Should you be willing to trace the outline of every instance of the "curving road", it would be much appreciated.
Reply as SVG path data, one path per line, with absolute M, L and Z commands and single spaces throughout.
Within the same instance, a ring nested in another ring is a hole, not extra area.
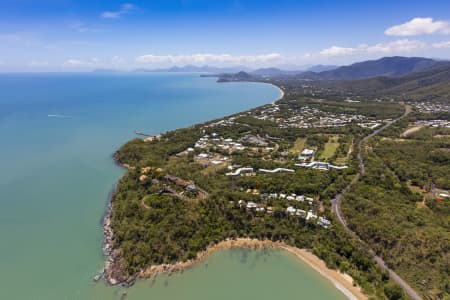
M 340 211 L 340 205 L 342 201 L 342 197 L 350 188 L 354 184 L 360 180 L 365 171 L 364 161 L 362 151 L 362 144 L 369 139 L 390 126 L 394 123 L 400 120 L 405 117 L 411 112 L 411 108 L 409 106 L 405 106 L 405 111 L 403 115 L 387 123 L 383 126 L 377 129 L 370 134 L 361 139 L 357 145 L 358 149 L 359 170 L 354 179 L 338 194 L 335 197 L 332 201 L 332 208 L 334 213 L 337 217 L 339 221 L 347 231 L 357 238 L 357 239 L 362 241 L 355 232 L 348 227 L 346 222 Z M 374 250 L 369 250 L 374 259 L 380 267 L 389 272 L 390 276 L 396 283 L 400 285 L 403 289 L 412 299 L 416 300 L 420 300 L 422 299 L 412 287 L 403 280 L 400 276 L 387 266 L 383 259 L 375 254 Z

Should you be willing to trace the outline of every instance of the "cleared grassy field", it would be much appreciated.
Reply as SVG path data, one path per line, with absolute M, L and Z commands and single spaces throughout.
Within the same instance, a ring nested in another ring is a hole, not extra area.
M 300 154 L 305 147 L 306 138 L 298 138 L 295 142 L 293 147 L 289 150 L 290 152 L 296 154 Z
M 326 160 L 330 158 L 335 154 L 336 150 L 339 146 L 340 145 L 338 141 L 339 137 L 340 136 L 330 136 L 328 142 L 324 144 L 324 149 L 321 153 L 319 157 L 319 159 L 324 160 Z

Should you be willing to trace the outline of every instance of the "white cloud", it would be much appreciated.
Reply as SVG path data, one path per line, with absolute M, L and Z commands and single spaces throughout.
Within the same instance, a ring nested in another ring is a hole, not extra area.
M 426 44 L 423 42 L 415 40 L 403 39 L 402 40 L 392 41 L 394 42 L 379 43 L 375 45 L 366 47 L 366 51 L 370 53 L 387 53 L 385 54 L 394 53 L 405 53 L 426 48 Z
M 349 48 L 334 46 L 331 47 L 320 51 L 320 54 L 324 56 L 344 56 L 353 54 L 359 49 L 353 48 Z
M 95 58 L 91 58 L 93 59 L 87 60 L 69 59 L 65 61 L 62 65 L 63 67 L 78 68 L 83 68 L 92 67 L 96 66 L 99 62 L 99 59 Z
M 121 5 L 119 10 L 115 11 L 106 11 L 100 14 L 102 15 L 99 15 L 103 18 L 109 18 L 111 19 L 118 18 L 122 15 L 134 10 L 137 8 L 136 6 L 130 3 L 125 3 Z
M 81 67 L 86 65 L 86 62 L 80 60 L 72 59 L 67 59 L 63 64 L 64 67 Z
M 127 64 L 127 61 L 123 58 L 119 56 L 113 56 L 111 60 L 113 65 L 117 67 L 118 66 L 122 66 Z
M 440 41 L 442 42 L 433 43 L 432 46 L 434 48 L 441 49 L 450 48 L 450 41 Z
M 167 65 L 185 65 L 189 64 L 196 65 L 218 65 L 222 66 L 227 65 L 263 65 L 273 63 L 279 63 L 286 59 L 279 54 L 275 53 L 256 55 L 242 55 L 238 56 L 227 54 L 217 54 L 199 53 L 197 54 L 164 55 L 149 54 L 140 56 L 135 59 L 138 63 L 144 64 Z
M 391 36 L 409 36 L 429 34 L 450 34 L 450 23 L 447 21 L 439 20 L 435 20 L 432 18 L 413 18 L 413 19 L 405 23 L 398 25 L 393 26 L 389 28 L 385 31 L 385 34 Z
M 27 64 L 31 67 L 44 67 L 49 65 L 49 62 L 47 61 L 38 61 L 34 60 L 32 61 L 31 61 Z
M 325 49 L 319 52 L 319 57 L 338 57 L 359 55 L 380 54 L 386 55 L 393 54 L 397 54 L 408 53 L 426 48 L 427 44 L 423 42 L 416 40 L 403 39 L 395 41 L 380 43 L 374 45 L 370 45 L 362 44 L 356 47 L 342 47 L 334 46 Z

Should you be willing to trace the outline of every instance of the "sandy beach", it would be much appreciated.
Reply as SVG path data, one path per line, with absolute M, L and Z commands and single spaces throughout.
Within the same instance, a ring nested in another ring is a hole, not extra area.
M 283 99 L 285 94 L 283 89 L 281 87 L 274 84 L 268 83 L 269 84 L 277 88 L 277 90 L 278 88 L 280 92 L 280 96 L 272 103 L 274 104 L 278 101 L 282 99 Z
M 322 275 L 329 280 L 350 299 L 368 299 L 368 297 L 362 292 L 360 287 L 353 285 L 353 281 L 352 277 L 347 274 L 339 272 L 340 271 L 330 269 L 326 266 L 325 262 L 306 249 L 301 249 L 289 246 L 280 246 L 280 248 L 284 249 L 299 258 Z
M 301 249 L 287 245 L 281 242 L 263 241 L 255 239 L 240 238 L 233 240 L 229 239 L 209 247 L 204 251 L 198 253 L 197 258 L 189 261 L 172 264 L 155 265 L 144 270 L 137 276 L 141 278 L 150 278 L 165 273 L 172 273 L 181 271 L 187 268 L 191 267 L 200 262 L 216 251 L 237 248 L 264 249 L 282 249 L 291 253 L 303 261 L 330 281 L 350 299 L 368 299 L 368 297 L 362 293 L 361 288 L 353 285 L 353 279 L 347 274 L 341 273 L 336 270 L 329 269 L 323 261 L 306 249 Z

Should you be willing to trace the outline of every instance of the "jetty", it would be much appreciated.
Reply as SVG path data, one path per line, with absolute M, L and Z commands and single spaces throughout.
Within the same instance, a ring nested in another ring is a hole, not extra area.
M 134 132 L 136 135 L 147 136 L 145 137 L 150 137 L 153 135 L 148 134 L 138 130 L 134 130 Z

